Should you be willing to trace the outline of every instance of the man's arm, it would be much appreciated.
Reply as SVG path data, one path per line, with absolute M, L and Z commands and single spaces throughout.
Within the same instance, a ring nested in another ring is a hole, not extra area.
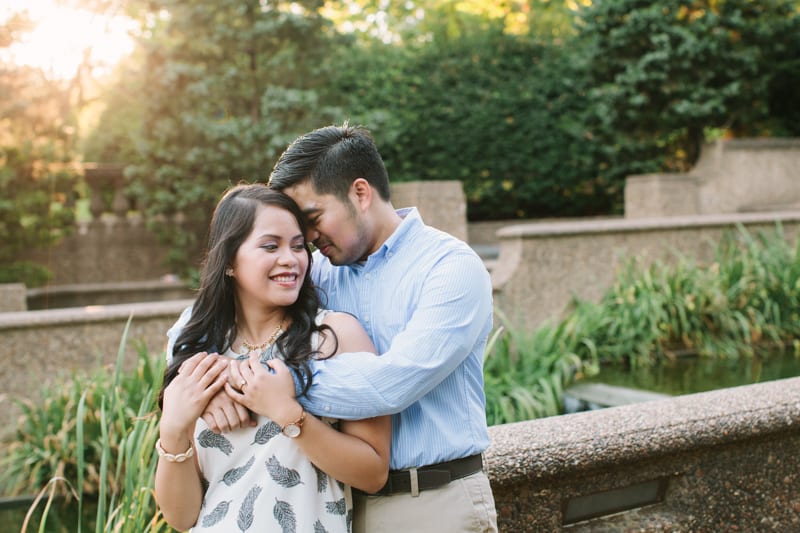
M 187 324 L 191 316 L 193 306 L 191 305 L 184 309 L 177 321 L 167 331 L 168 342 L 167 340 L 166 354 L 167 366 L 171 363 L 173 356 L 175 344 L 182 331 L 183 327 Z
M 450 254 L 435 267 L 426 280 L 417 306 L 405 329 L 394 338 L 388 351 L 379 357 L 366 353 L 344 353 L 332 359 L 313 362 L 314 380 L 308 395 L 299 398 L 304 407 L 311 412 L 343 419 L 361 419 L 400 412 L 426 394 L 448 376 L 463 362 L 480 338 L 487 336 L 493 310 L 490 278 L 481 260 L 473 254 Z

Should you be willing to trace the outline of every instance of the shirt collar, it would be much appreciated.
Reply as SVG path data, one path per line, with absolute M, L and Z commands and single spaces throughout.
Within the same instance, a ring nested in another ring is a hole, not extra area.
M 424 224 L 420 214 L 416 207 L 409 207 L 395 210 L 402 220 L 395 230 L 383 244 L 377 252 L 384 254 L 392 252 L 399 247 L 408 235 Z

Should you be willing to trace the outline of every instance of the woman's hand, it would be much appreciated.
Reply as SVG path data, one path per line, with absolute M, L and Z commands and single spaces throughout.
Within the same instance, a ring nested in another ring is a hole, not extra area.
M 252 352 L 248 359 L 231 362 L 229 382 L 225 384 L 226 392 L 235 400 L 245 406 L 253 412 L 264 416 L 283 426 L 297 419 L 302 410 L 296 399 L 295 385 L 292 373 L 282 360 L 276 359 L 268 360 L 265 364 L 269 366 L 271 371 L 263 366 L 257 353 Z M 234 383 L 239 386 L 235 388 L 230 383 Z
M 183 362 L 176 376 L 164 391 L 163 408 L 160 426 L 162 438 L 166 435 L 176 436 L 183 435 L 192 430 L 196 421 L 200 417 L 210 400 L 224 385 L 227 375 L 225 371 L 228 367 L 228 358 L 200 352 Z

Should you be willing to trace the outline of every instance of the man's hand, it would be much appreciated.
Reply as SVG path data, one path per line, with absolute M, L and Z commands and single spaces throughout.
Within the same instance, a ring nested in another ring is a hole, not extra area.
M 269 369 L 264 366 L 259 359 L 258 354 L 252 353 L 248 359 L 232 361 L 229 370 L 229 379 L 225 384 L 225 393 L 239 403 L 246 406 L 253 412 L 266 417 L 282 425 L 295 419 L 300 408 L 295 396 L 295 386 L 291 371 L 281 359 L 273 359 L 265 362 Z M 239 387 L 233 387 L 230 382 L 236 383 Z
M 224 390 L 220 390 L 209 402 L 201 417 L 206 423 L 211 431 L 218 433 L 224 433 L 236 429 L 249 426 L 254 427 L 257 423 L 250 415 L 250 413 L 245 406 L 233 400 Z

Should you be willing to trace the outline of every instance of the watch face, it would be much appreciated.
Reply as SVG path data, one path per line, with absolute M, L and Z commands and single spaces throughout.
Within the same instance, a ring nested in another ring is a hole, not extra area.
M 299 436 L 301 432 L 301 427 L 295 424 L 289 424 L 284 427 L 282 431 L 286 436 L 291 438 L 295 438 Z

